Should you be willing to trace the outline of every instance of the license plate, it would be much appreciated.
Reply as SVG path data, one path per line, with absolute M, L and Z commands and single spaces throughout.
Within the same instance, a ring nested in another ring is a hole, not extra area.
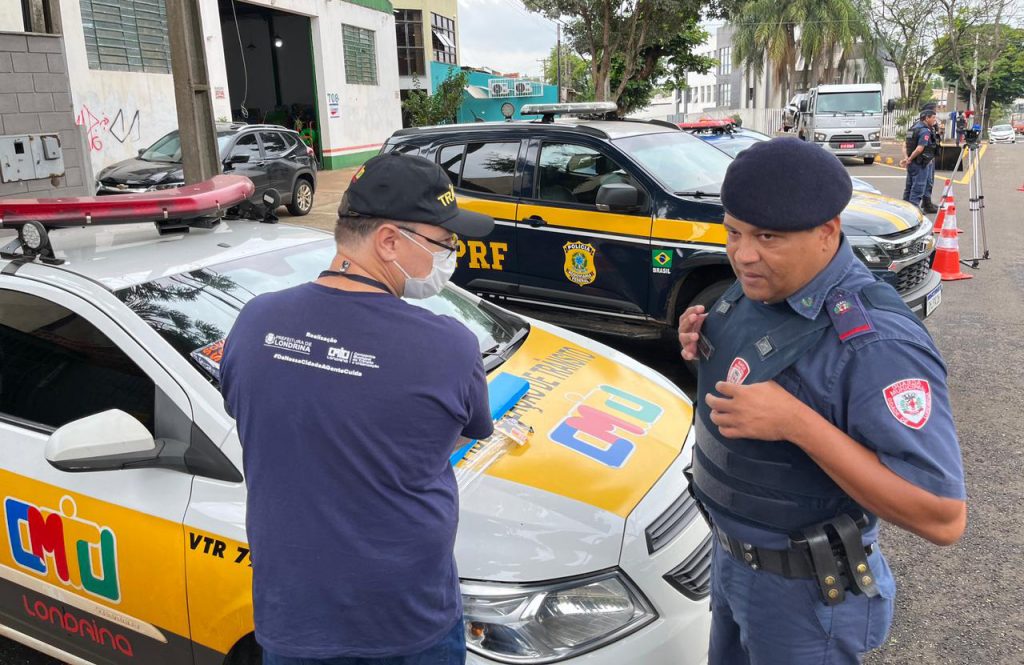
M 840 149 L 854 149 L 855 147 L 855 143 L 841 143 L 840 145 Z
M 932 291 L 926 296 L 925 311 L 926 318 L 941 304 L 942 296 L 942 287 L 941 284 Z

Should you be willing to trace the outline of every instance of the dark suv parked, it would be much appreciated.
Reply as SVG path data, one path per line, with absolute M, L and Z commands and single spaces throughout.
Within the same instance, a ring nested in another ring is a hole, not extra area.
M 316 182 L 317 165 L 313 151 L 302 142 L 297 132 L 276 125 L 248 125 L 235 123 L 216 125 L 218 145 L 224 172 L 249 177 L 256 186 L 255 201 L 269 188 L 275 188 L 292 215 L 301 216 L 308 214 L 312 208 Z M 184 184 L 179 133 L 175 130 L 162 137 L 148 148 L 139 151 L 139 157 L 121 161 L 100 171 L 97 178 L 97 195 L 134 193 L 174 188 Z

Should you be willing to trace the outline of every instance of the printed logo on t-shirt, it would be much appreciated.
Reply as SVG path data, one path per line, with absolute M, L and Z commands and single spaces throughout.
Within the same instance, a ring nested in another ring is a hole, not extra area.
M 930 386 L 927 380 L 920 379 L 906 379 L 892 384 L 885 388 L 883 392 L 887 406 L 894 417 L 903 424 L 915 430 L 920 429 L 926 424 L 930 416 L 931 406 Z
M 311 349 L 311 342 L 307 340 L 299 339 L 268 332 L 264 338 L 265 346 L 291 351 L 309 356 Z
M 327 359 L 336 362 L 350 364 L 366 368 L 375 369 L 379 368 L 376 362 L 376 355 L 354 352 L 343 347 L 328 347 Z
M 726 382 L 734 384 L 742 384 L 750 372 L 750 366 L 742 357 L 736 357 L 732 363 L 727 373 Z

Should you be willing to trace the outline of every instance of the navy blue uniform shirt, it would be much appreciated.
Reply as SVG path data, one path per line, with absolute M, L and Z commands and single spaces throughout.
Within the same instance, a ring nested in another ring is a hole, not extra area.
M 461 596 L 453 552 L 458 516 L 458 490 L 449 460 L 458 436 L 486 438 L 493 430 L 478 340 L 462 323 L 380 292 L 348 292 L 310 283 L 254 298 L 242 310 L 226 341 L 220 376 L 227 405 L 237 423 L 248 490 L 246 524 L 252 554 L 254 615 L 257 641 L 273 654 L 297 658 L 384 657 L 417 653 L 439 642 L 462 617 Z
M 933 494 L 954 499 L 966 498 L 960 449 L 949 402 L 945 364 L 927 332 L 902 315 L 878 309 L 862 310 L 858 302 L 836 304 L 840 321 L 850 316 L 848 326 L 827 328 L 821 342 L 775 379 L 779 384 L 857 442 L 875 452 L 882 463 L 905 480 Z M 809 284 L 781 303 L 757 305 L 761 307 L 785 307 L 811 320 L 827 305 L 826 298 L 835 287 L 855 292 L 875 281 L 874 275 L 858 260 L 844 237 L 834 258 Z M 745 525 L 711 510 L 712 521 L 731 536 L 761 547 L 785 550 L 789 539 L 781 534 Z M 878 524 L 864 533 L 865 545 L 877 540 Z M 764 445 L 793 445 L 767 442 Z

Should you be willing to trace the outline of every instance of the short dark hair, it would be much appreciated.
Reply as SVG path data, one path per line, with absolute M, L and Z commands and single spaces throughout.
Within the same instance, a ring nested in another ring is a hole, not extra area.
M 364 216 L 352 216 L 346 215 L 337 217 L 334 233 L 336 243 L 343 244 L 358 243 L 364 239 L 383 224 L 391 221 L 384 218 Z

